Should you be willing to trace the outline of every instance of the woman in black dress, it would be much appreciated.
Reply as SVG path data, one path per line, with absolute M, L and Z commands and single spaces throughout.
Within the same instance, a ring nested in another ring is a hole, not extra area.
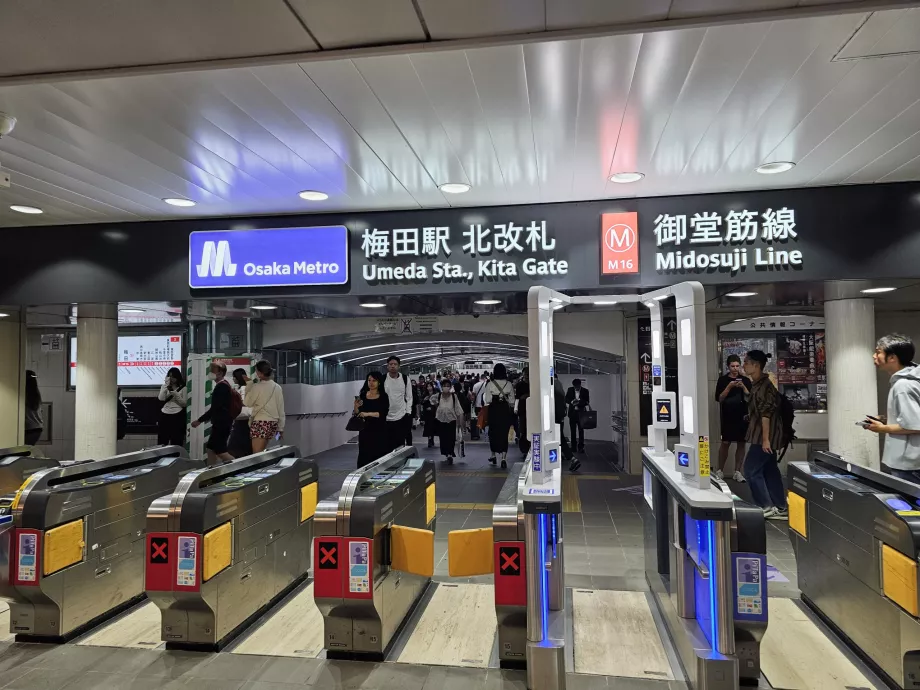
M 435 418 L 436 409 L 438 404 L 439 394 L 435 388 L 433 383 L 429 382 L 423 395 L 421 403 L 422 407 L 424 424 L 423 435 L 428 438 L 428 448 L 434 448 L 434 438 L 437 434 L 437 422 Z
M 388 446 L 385 425 L 389 404 L 388 397 L 384 390 L 384 378 L 379 372 L 370 372 L 355 404 L 355 413 L 366 421 L 364 427 L 359 433 L 359 450 L 357 462 L 357 468 L 362 467 L 380 458 L 388 452 Z

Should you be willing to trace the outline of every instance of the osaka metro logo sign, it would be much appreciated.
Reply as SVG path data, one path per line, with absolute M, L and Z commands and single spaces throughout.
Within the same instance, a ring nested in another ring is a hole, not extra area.
M 349 240 L 347 227 L 342 226 L 309 227 L 229 231 L 192 232 L 189 237 L 189 287 L 197 289 L 286 287 L 344 285 L 349 282 Z
M 210 276 L 219 278 L 225 275 L 229 277 L 235 276 L 237 271 L 237 264 L 232 263 L 229 241 L 223 240 L 216 242 L 208 240 L 204 242 L 201 261 L 196 268 L 198 278 L 206 278 Z
M 638 214 L 634 212 L 624 212 L 602 214 L 601 223 L 601 275 L 630 274 L 639 273 L 638 236 Z

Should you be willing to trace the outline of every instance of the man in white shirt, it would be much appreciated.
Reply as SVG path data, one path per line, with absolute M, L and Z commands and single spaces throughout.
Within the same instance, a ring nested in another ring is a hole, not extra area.
M 388 446 L 392 451 L 403 445 L 412 445 L 412 438 L 411 415 L 413 394 L 411 386 L 406 375 L 400 373 L 400 359 L 396 356 L 390 356 L 387 361 L 387 374 L 385 381 L 384 388 L 389 400 L 389 408 L 386 419 L 386 425 Z

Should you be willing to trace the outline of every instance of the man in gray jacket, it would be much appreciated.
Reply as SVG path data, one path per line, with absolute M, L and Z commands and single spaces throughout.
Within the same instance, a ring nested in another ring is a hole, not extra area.
M 890 389 L 887 401 L 887 416 L 882 419 L 867 418 L 863 424 L 868 430 L 886 435 L 882 461 L 883 469 L 894 476 L 920 484 L 920 368 L 913 361 L 915 347 L 911 340 L 904 335 L 890 334 L 878 340 L 874 356 L 874 361 L 878 369 L 890 375 Z

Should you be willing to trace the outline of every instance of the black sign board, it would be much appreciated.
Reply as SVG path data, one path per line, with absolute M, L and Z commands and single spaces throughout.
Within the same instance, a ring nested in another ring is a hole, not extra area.
M 152 564 L 159 564 L 168 563 L 169 559 L 169 538 L 152 537 L 150 541 L 150 545 L 149 562 Z
M 145 435 L 157 433 L 159 416 L 164 403 L 154 396 L 129 396 L 123 398 L 127 412 L 127 434 Z M 180 412 L 176 414 L 184 414 Z
M 657 423 L 671 423 L 672 419 L 672 405 L 670 399 L 656 399 L 654 405 Z
M 649 318 L 639 318 L 638 323 L 638 359 L 640 390 L 640 434 L 645 435 L 648 426 L 652 424 L 652 387 L 655 379 L 652 362 L 652 350 L 651 323 Z M 675 317 L 664 315 L 662 340 L 665 370 L 664 384 L 667 391 L 677 391 L 677 326 Z M 679 433 L 677 429 L 668 430 L 668 435 L 675 435 Z

